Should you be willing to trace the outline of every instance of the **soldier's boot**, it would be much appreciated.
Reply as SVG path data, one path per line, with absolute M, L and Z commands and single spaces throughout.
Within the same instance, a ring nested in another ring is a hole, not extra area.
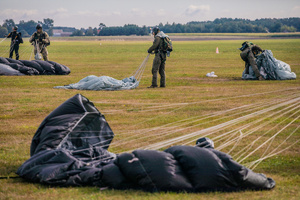
M 152 86 L 146 87 L 149 88 L 157 88 L 159 86 L 150 85 Z
M 261 81 L 266 80 L 261 76 L 260 75 L 258 79 Z
M 155 72 L 154 71 L 152 79 L 152 83 L 151 86 L 147 87 L 149 88 L 153 88 L 158 87 L 157 82 L 157 73 Z

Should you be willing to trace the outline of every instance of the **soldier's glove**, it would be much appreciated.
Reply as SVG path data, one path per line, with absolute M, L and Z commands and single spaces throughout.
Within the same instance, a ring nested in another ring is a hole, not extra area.
M 151 53 L 153 52 L 148 50 L 148 51 L 146 52 Z

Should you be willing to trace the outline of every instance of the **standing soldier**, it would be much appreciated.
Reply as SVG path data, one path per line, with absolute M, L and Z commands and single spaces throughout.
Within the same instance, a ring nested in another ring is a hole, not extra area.
M 249 74 L 249 66 L 251 66 L 258 80 L 263 80 L 265 79 L 261 76 L 256 63 L 255 58 L 257 57 L 254 57 L 260 53 L 258 52 L 262 52 L 263 51 L 259 46 L 252 43 L 253 42 L 247 42 L 247 41 L 243 43 L 241 48 L 239 49 L 243 52 L 240 53 L 241 58 L 245 61 L 245 74 Z
M 37 24 L 36 29 L 37 31 L 30 37 L 29 42 L 33 44 L 35 48 L 34 49 L 34 54 L 41 53 L 45 61 L 48 61 L 48 52 L 46 47 L 50 45 L 50 41 L 49 36 L 47 33 L 42 30 L 42 26 L 41 24 Z
M 10 33 L 5 37 L 10 38 L 11 38 L 11 42 L 9 58 L 12 58 L 13 56 L 13 52 L 15 51 L 16 56 L 16 60 L 19 60 L 19 51 L 18 53 L 19 48 L 19 44 L 22 43 L 23 43 L 22 36 L 21 38 L 21 33 L 17 32 L 18 27 L 16 26 L 14 26 L 11 33 Z
M 152 72 L 153 77 L 152 78 L 152 85 L 147 88 L 154 88 L 158 87 L 157 82 L 157 73 L 158 71 L 161 77 L 160 82 L 160 87 L 165 87 L 166 85 L 165 80 L 166 82 L 165 71 L 165 64 L 167 51 L 163 49 L 163 38 L 167 36 L 161 31 L 160 31 L 159 27 L 154 27 L 152 31 L 152 33 L 154 36 L 154 41 L 152 46 L 148 49 L 148 53 L 152 53 L 154 50 L 155 56 L 155 57 L 153 61 Z

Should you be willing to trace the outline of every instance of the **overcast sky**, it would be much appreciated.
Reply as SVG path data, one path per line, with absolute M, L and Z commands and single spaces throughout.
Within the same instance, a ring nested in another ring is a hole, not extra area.
M 101 21 L 108 26 L 122 26 L 125 24 L 136 24 L 140 26 L 145 25 L 149 26 L 158 25 L 161 21 L 163 24 L 168 23 L 186 23 L 190 21 L 201 21 L 212 20 L 223 17 L 254 19 L 267 18 L 277 18 L 300 17 L 300 0 L 251 0 L 247 1 L 243 0 L 154 0 L 106 0 L 47 0 L 0 0 L 0 25 L 6 19 L 12 18 L 17 24 L 21 20 L 30 20 L 41 21 L 45 18 L 50 18 L 54 20 L 54 26 L 66 26 L 79 28 L 97 27 Z

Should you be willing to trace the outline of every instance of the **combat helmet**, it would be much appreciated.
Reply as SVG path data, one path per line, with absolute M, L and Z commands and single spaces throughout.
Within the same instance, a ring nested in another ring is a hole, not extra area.
M 155 36 L 160 30 L 158 26 L 155 26 L 152 30 L 152 31 L 154 34 Z
M 201 137 L 203 138 L 199 138 L 196 142 L 196 146 L 199 147 L 208 148 L 212 148 L 213 150 L 214 146 L 214 142 L 210 139 L 206 137 Z
M 42 25 L 39 23 L 38 25 L 37 23 L 36 29 L 42 29 Z

